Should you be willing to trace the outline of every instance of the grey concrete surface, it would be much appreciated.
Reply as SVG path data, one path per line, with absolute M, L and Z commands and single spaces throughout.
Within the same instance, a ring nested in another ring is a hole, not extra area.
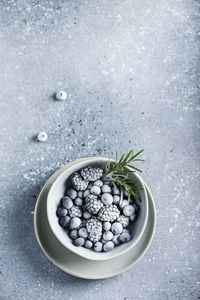
M 200 1 L 186 0 L 159 0 L 143 1 L 129 0 L 59 1 L 1 0 L 0 5 L 0 92 L 0 163 L 1 167 L 0 182 L 1 195 L 0 200 L 1 217 L 0 230 L 0 300 L 46 299 L 129 300 L 135 299 L 150 300 L 178 299 L 183 300 L 200 299 L 199 233 L 200 229 L 199 210 L 200 147 L 199 58 Z M 132 148 L 138 150 L 145 147 L 144 157 L 146 161 L 142 166 L 144 178 L 149 185 L 155 198 L 157 210 L 157 228 L 155 237 L 147 254 L 137 265 L 124 274 L 111 279 L 96 281 L 82 280 L 63 273 L 48 260 L 41 250 L 35 238 L 33 228 L 33 211 L 38 194 L 47 179 L 61 166 L 72 160 L 82 157 L 96 155 L 105 155 L 116 150 L 122 153 Z M 51 95 L 63 88 L 68 92 L 68 101 L 56 102 Z M 48 132 L 49 137 L 46 143 L 37 143 L 33 138 L 40 130 Z

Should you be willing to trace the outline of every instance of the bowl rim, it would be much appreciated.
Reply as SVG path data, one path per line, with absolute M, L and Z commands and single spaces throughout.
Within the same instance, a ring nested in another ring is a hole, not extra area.
M 148 198 L 145 186 L 144 181 L 136 172 L 134 174 L 137 178 L 142 186 L 144 192 L 145 198 L 145 210 L 146 212 L 142 228 L 136 239 L 132 243 L 130 242 L 126 244 L 127 246 L 126 248 L 122 250 L 117 253 L 111 255 L 111 252 L 105 252 L 102 256 L 102 252 L 93 252 L 91 256 L 91 250 L 89 249 L 83 248 L 88 251 L 88 255 L 79 251 L 80 247 L 75 247 L 71 242 L 70 244 L 67 240 L 63 240 L 57 232 L 54 226 L 54 223 L 51 218 L 51 214 L 50 212 L 51 208 L 50 201 L 51 193 L 53 189 L 56 185 L 59 180 L 63 178 L 70 168 L 74 168 L 74 166 L 79 164 L 94 161 L 92 162 L 99 161 L 104 161 L 104 162 L 108 160 L 108 158 L 104 157 L 96 156 L 94 157 L 87 157 L 72 161 L 65 165 L 66 168 L 60 173 L 56 179 L 52 184 L 48 192 L 47 197 L 47 217 L 49 225 L 56 238 L 60 241 L 61 244 L 69 250 L 78 255 L 87 259 L 92 260 L 104 260 L 111 259 L 125 253 L 126 252 L 136 245 L 142 236 L 146 227 L 147 223 L 148 215 L 149 211 L 148 210 Z M 111 161 L 116 161 L 113 159 L 111 159 Z M 68 164 L 70 166 L 67 168 Z M 66 180 L 69 176 L 65 179 Z M 105 255 L 108 254 L 107 256 Z

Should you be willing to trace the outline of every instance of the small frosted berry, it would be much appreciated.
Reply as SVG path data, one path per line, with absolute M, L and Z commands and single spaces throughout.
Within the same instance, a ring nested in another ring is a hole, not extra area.
M 123 210 L 123 214 L 128 217 L 129 217 L 134 214 L 135 210 L 134 206 L 130 205 L 125 205 L 127 206 L 124 206 Z
M 81 224 L 81 219 L 77 217 L 75 217 L 71 219 L 70 223 L 70 227 L 71 229 L 75 229 L 79 227 Z
M 101 190 L 99 186 L 95 186 L 95 185 L 91 187 L 91 190 L 90 190 L 93 195 L 99 195 L 101 192 Z
M 122 224 L 118 222 L 114 222 L 111 227 L 112 232 L 115 234 L 120 234 L 122 232 L 123 228 Z
M 104 231 L 103 238 L 103 239 L 108 241 L 112 240 L 113 236 L 113 233 L 110 231 L 106 231 L 105 233 Z
M 100 242 L 96 242 L 94 245 L 94 250 L 97 252 L 101 252 L 103 248 L 103 244 Z
M 76 238 L 74 241 L 74 245 L 77 246 L 83 246 L 85 242 L 84 238 L 80 237 Z
M 92 248 L 93 244 L 90 240 L 86 240 L 84 246 L 84 247 L 89 249 Z
M 122 232 L 122 233 L 119 238 L 119 239 L 122 243 L 126 243 L 130 241 L 131 240 L 131 236 L 129 232 Z
M 67 190 L 66 193 L 67 196 L 74 200 L 77 196 L 77 191 L 71 188 Z
M 113 241 L 108 241 L 110 242 L 105 243 L 103 247 L 104 251 L 107 252 L 113 250 L 115 245 L 114 245 Z

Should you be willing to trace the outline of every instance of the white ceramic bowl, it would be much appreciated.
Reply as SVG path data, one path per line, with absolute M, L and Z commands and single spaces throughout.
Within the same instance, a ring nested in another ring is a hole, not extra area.
M 60 203 L 60 199 L 64 196 L 67 186 L 71 186 L 70 175 L 86 166 L 93 166 L 104 167 L 107 161 L 107 158 L 99 157 L 93 157 L 91 158 L 79 160 L 73 164 L 74 165 L 69 164 L 69 168 L 65 169 L 58 177 L 52 185 L 49 191 L 47 198 L 47 215 L 50 227 L 57 238 L 66 248 L 75 253 L 87 259 L 94 260 L 103 260 L 110 259 L 119 255 L 127 251 L 134 246 L 138 242 L 142 235 L 144 231 L 147 222 L 148 214 L 148 199 L 145 187 L 143 181 L 139 175 L 133 172 L 133 178 L 142 189 L 137 191 L 139 194 L 142 201 L 137 203 L 140 208 L 138 217 L 131 227 L 131 232 L 132 238 L 130 242 L 121 245 L 116 247 L 110 252 L 96 252 L 92 250 L 81 247 L 77 247 L 72 244 L 72 240 L 68 236 L 66 230 L 61 227 L 58 222 L 58 218 L 56 214 L 56 210 Z

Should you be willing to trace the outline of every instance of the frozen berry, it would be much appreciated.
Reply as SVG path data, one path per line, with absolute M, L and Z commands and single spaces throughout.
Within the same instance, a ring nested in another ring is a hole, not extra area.
M 85 192 L 84 190 L 83 197 L 85 198 L 90 194 L 90 190 L 88 188 Z
M 131 240 L 131 236 L 129 232 L 122 232 L 122 233 L 119 238 L 119 239 L 122 243 L 126 243 L 130 241 Z
M 127 200 L 123 200 L 120 204 L 121 205 L 119 205 L 122 210 L 127 204 L 128 206 L 128 201 Z
M 84 247 L 89 249 L 92 248 L 93 244 L 90 240 L 86 240 L 84 246 Z
M 66 193 L 67 196 L 74 200 L 77 196 L 77 192 L 73 189 L 71 188 L 67 190 Z
M 96 242 L 94 245 L 94 250 L 97 252 L 101 252 L 103 247 L 103 244 L 100 242 Z
M 134 206 L 130 205 L 126 205 L 123 209 L 123 214 L 128 217 L 129 217 L 134 214 L 135 210 Z
M 83 196 L 83 191 L 78 191 L 78 198 L 81 198 L 82 200 Z
M 70 217 L 68 216 L 62 216 L 64 217 L 60 217 L 59 222 L 59 224 L 63 227 L 67 227 L 70 221 Z
M 118 188 L 114 187 L 112 189 L 113 194 L 116 195 L 120 195 L 120 190 Z
M 113 241 L 108 241 L 110 242 L 105 243 L 103 247 L 104 251 L 106 252 L 110 251 L 114 249 L 114 245 Z
M 67 196 L 66 196 L 62 198 L 62 203 L 64 208 L 69 209 L 73 206 L 73 201 L 71 200 L 72 199 Z
M 78 236 L 78 231 L 75 229 L 71 231 L 70 234 L 69 234 L 72 239 L 76 239 Z
M 99 186 L 95 186 L 95 185 L 91 187 L 91 190 L 90 190 L 93 195 L 99 195 L 101 192 L 101 190 Z
M 130 216 L 130 221 L 134 222 L 132 221 L 134 221 L 136 217 L 135 212 L 134 214 Z
M 48 138 L 48 136 L 46 132 L 39 132 L 37 135 L 37 140 L 40 142 L 46 142 L 46 141 Z
M 86 211 L 83 213 L 83 217 L 86 219 L 87 219 L 91 218 L 92 214 L 90 212 Z
M 112 195 L 108 193 L 104 193 L 101 197 L 101 201 L 107 206 L 111 204 L 112 204 L 113 200 L 113 196 Z
M 113 236 L 113 233 L 110 231 L 106 231 L 105 233 L 104 231 L 103 238 L 103 239 L 108 241 L 112 240 Z
M 77 217 L 75 217 L 71 219 L 70 223 L 70 227 L 71 229 L 75 229 L 79 227 L 81 224 L 81 219 Z
M 103 225 L 103 230 L 105 231 L 109 231 L 111 228 L 111 223 L 109 222 L 104 222 Z
M 100 180 L 96 180 L 93 185 L 100 187 L 104 186 L 103 185 L 103 182 Z
M 115 204 L 119 204 L 120 202 L 120 196 L 118 195 L 114 195 L 113 197 L 113 201 Z
M 80 237 L 76 238 L 74 241 L 74 245 L 77 246 L 83 246 L 85 242 L 84 238 Z
M 78 206 L 82 206 L 83 202 L 84 201 L 80 198 L 76 198 L 75 200 L 75 204 Z
M 121 235 L 119 234 L 115 235 L 114 235 L 112 240 L 113 242 L 116 246 L 120 245 L 119 236 Z
M 123 228 L 123 226 L 118 222 L 114 222 L 111 227 L 112 232 L 115 234 L 120 234 L 122 232 Z
M 60 206 L 57 210 L 57 214 L 59 217 L 66 216 L 68 212 L 65 208 L 61 207 Z
M 83 227 L 79 229 L 78 233 L 80 237 L 87 238 L 88 236 L 88 232 L 86 228 L 84 227 Z
M 62 100 L 60 101 L 66 100 L 67 96 L 67 93 L 64 91 L 62 90 L 56 93 L 56 99 L 58 100 Z
M 111 191 L 112 191 L 110 186 L 109 185 L 105 185 L 105 183 L 101 188 L 102 192 L 105 193 L 111 193 Z

